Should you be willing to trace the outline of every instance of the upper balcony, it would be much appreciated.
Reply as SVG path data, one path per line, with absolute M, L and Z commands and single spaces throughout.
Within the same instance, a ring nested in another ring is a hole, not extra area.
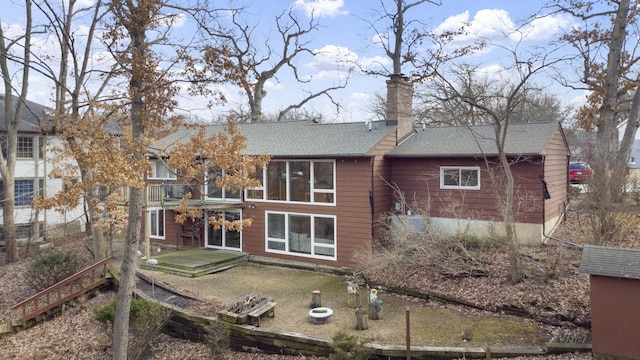
M 207 198 L 202 196 L 203 192 L 200 188 L 203 186 L 184 184 L 148 183 L 145 189 L 145 201 L 147 207 L 173 207 L 177 206 L 186 194 L 191 193 L 191 199 L 188 200 L 188 206 L 218 208 L 231 206 L 236 207 L 242 206 L 241 201 L 237 199 L 230 201 L 226 201 L 219 199 L 215 199 Z M 125 197 L 124 204 L 129 203 L 129 189 L 124 190 Z

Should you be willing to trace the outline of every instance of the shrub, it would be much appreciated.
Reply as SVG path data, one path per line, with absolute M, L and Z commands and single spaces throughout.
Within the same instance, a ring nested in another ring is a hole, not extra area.
M 128 347 L 128 359 L 138 359 L 147 349 L 152 340 L 157 336 L 168 321 L 171 313 L 171 310 L 154 301 L 136 298 L 132 300 L 130 309 L 129 328 L 130 333 Z M 112 325 L 115 316 L 116 300 L 94 309 L 94 319 L 102 323 Z M 108 325 L 107 330 L 112 328 Z
M 213 359 L 221 359 L 224 353 L 229 349 L 230 345 L 229 331 L 225 325 L 222 321 L 215 321 L 212 325 L 206 328 L 205 343 L 211 350 L 211 354 Z
M 330 345 L 332 352 L 329 357 L 330 360 L 362 360 L 369 359 L 374 353 L 373 349 L 368 348 L 362 345 L 357 336 L 351 335 L 343 331 L 338 331 L 332 338 Z
M 27 268 L 24 274 L 24 279 L 26 283 L 36 291 L 41 291 L 75 274 L 84 268 L 84 263 L 79 257 L 72 253 L 59 251 L 51 249 L 46 249 L 34 255 Z

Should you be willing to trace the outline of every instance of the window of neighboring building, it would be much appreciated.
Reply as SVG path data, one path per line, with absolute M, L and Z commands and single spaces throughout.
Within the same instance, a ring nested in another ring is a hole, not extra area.
M 265 186 L 247 190 L 247 199 L 280 201 L 335 204 L 335 161 L 273 160 L 267 165 L 266 171 L 260 172 L 257 176 L 263 176 L 262 181 Z
M 636 164 L 636 158 L 634 157 L 630 157 L 629 164 L 633 165 Z
M 221 199 L 223 200 L 228 199 L 235 200 L 239 200 L 241 195 L 241 191 L 235 190 L 221 184 L 223 186 L 218 186 L 218 180 L 223 181 L 225 174 L 223 170 L 217 169 L 213 169 L 209 171 L 207 176 L 207 180 L 205 185 L 206 189 L 207 198 L 217 199 Z
M 30 136 L 17 136 L 17 150 L 16 154 L 17 158 L 34 158 L 34 137 Z M 0 139 L 3 155 L 6 159 L 7 153 L 7 140 L 6 136 L 2 136 L 2 138 Z
M 175 170 L 168 167 L 166 163 L 162 160 L 151 160 L 152 170 L 149 178 L 154 179 L 166 179 L 171 180 L 176 179 L 176 174 Z
M 153 238 L 161 239 L 165 238 L 165 210 L 149 210 L 150 232 L 149 236 Z
M 18 136 L 17 141 L 17 152 L 16 156 L 19 158 L 33 158 L 34 154 L 34 138 L 32 137 Z
M 480 167 L 447 167 L 440 167 L 440 189 L 459 189 L 476 190 L 480 189 Z
M 288 213 L 267 212 L 266 227 L 266 251 L 284 253 L 300 256 L 336 260 L 336 239 L 335 235 L 336 223 L 336 218 L 332 216 Z
M 27 206 L 32 204 L 32 198 L 34 194 L 34 179 L 29 179 L 27 180 L 15 180 L 15 206 Z
M 45 227 L 44 222 L 38 223 L 34 222 L 29 224 L 15 224 L 16 239 L 31 239 L 37 237 L 45 237 Z M 0 225 L 0 239 L 4 240 L 4 227 Z M 40 229 L 36 235 L 36 226 Z

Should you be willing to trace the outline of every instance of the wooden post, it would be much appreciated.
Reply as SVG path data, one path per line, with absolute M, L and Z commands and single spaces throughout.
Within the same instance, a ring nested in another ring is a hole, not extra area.
M 321 294 L 322 293 L 318 290 L 314 290 L 312 291 L 311 308 L 313 308 L 322 307 Z
M 355 308 L 356 309 L 362 306 L 362 302 L 360 294 L 360 290 L 357 283 L 353 282 L 348 282 L 347 287 L 348 295 L 347 306 L 351 308 Z
M 406 360 L 410 360 L 411 358 L 411 353 L 410 349 L 411 345 L 410 334 L 410 308 L 411 307 L 407 306 L 405 311 L 406 313 Z
M 356 315 L 356 327 L 355 325 L 356 330 L 364 330 L 368 329 L 368 312 L 365 310 L 357 309 L 355 313 Z

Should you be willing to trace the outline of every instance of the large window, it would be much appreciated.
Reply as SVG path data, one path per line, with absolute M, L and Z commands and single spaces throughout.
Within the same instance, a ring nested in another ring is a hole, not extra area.
M 264 186 L 247 190 L 247 199 L 314 203 L 325 204 L 335 204 L 335 162 L 331 161 L 279 160 L 273 160 L 268 165 L 265 171 L 261 172 L 257 175 L 262 177 Z
M 176 179 L 176 173 L 174 169 L 169 168 L 163 160 L 151 160 L 152 170 L 149 178 L 154 179 L 169 179 L 171 180 Z
M 440 167 L 440 188 L 445 189 L 459 189 L 476 190 L 480 189 L 480 167 Z
M 165 210 L 149 210 L 150 232 L 149 236 L 153 238 L 161 239 L 165 238 Z
M 224 185 L 224 178 L 225 174 L 223 170 L 218 169 L 214 169 L 209 171 L 207 175 L 206 190 L 207 198 L 218 199 L 227 199 L 238 200 L 240 199 L 241 191 L 236 190 Z
M 336 240 L 335 236 L 336 218 L 332 216 L 310 215 L 304 214 L 268 212 L 266 222 L 266 252 L 276 252 L 308 257 L 312 257 L 336 260 Z

